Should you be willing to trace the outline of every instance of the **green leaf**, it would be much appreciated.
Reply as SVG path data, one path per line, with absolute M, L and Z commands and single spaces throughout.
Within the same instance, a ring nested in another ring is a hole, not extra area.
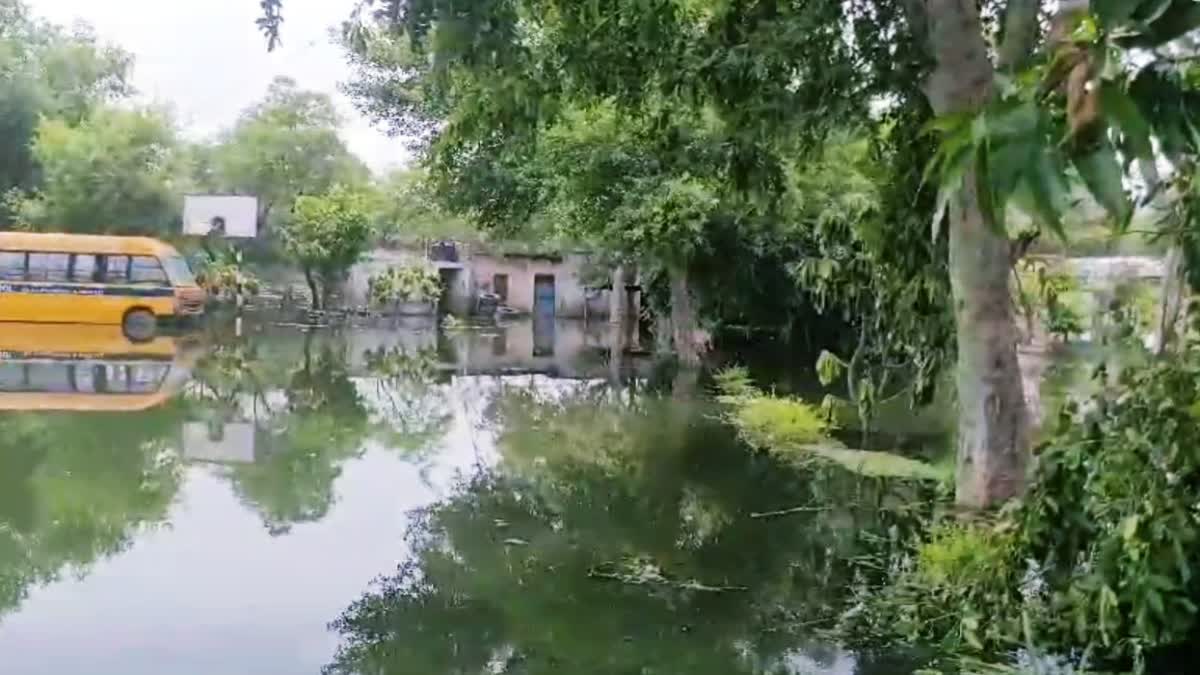
M 1153 157 L 1153 147 L 1151 143 L 1151 128 L 1134 101 L 1119 83 L 1108 81 L 1101 84 L 1100 94 L 1103 111 L 1121 132 L 1126 142 L 1125 149 L 1136 158 L 1145 159 Z
M 956 112 L 939 116 L 926 123 L 922 128 L 921 134 L 938 134 L 947 136 L 962 130 L 969 130 L 972 122 L 976 114 L 972 112 Z
M 1037 149 L 1036 143 L 1027 137 L 1006 142 L 993 147 L 989 157 L 989 168 L 992 186 L 1000 201 L 1006 201 L 1016 189 L 1022 177 L 1029 171 L 1031 163 Z
M 991 178 L 989 156 L 990 154 L 986 145 L 981 147 L 977 155 L 975 178 L 976 195 L 981 213 L 987 226 L 996 232 L 1003 233 L 1005 229 L 1004 220 L 1004 199 L 997 194 Z
M 939 239 L 941 231 L 942 224 L 946 218 L 950 199 L 953 193 L 951 190 L 943 188 L 938 191 L 937 201 L 931 225 L 931 239 L 934 243 Z
M 1114 148 L 1109 144 L 1105 143 L 1091 152 L 1074 157 L 1075 167 L 1091 193 L 1116 221 L 1120 232 L 1125 230 L 1132 215 L 1132 207 L 1123 183 L 1123 173 Z
M 819 355 L 816 365 L 819 380 L 822 386 L 828 386 L 841 376 L 844 368 L 844 364 L 840 358 L 828 351 L 824 350 Z
M 1049 151 L 1044 150 L 1033 155 L 1022 185 L 1027 189 L 1029 197 L 1029 209 L 1039 217 L 1042 225 L 1054 232 L 1059 238 L 1065 240 L 1066 236 L 1061 219 L 1066 207 L 1068 190 L 1063 168 L 1054 161 Z
M 1032 101 L 1017 101 L 1005 102 L 997 107 L 987 115 L 987 131 L 991 142 L 996 143 L 1001 139 L 1016 138 L 1026 138 L 1036 130 L 1040 115 L 1038 106 Z
M 1126 517 L 1122 522 L 1121 529 L 1122 537 L 1127 541 L 1131 540 L 1136 534 L 1140 521 L 1139 517 L 1135 514 Z
M 1144 23 L 1145 27 L 1140 33 L 1118 41 L 1121 46 L 1128 47 L 1155 48 L 1180 37 L 1200 27 L 1200 4 L 1192 0 L 1162 0 L 1160 4 L 1149 5 L 1153 11 L 1146 12 L 1140 11 L 1135 14 L 1134 18 Z
M 1093 13 L 1099 20 L 1102 26 L 1109 30 L 1126 22 L 1139 7 L 1139 3 L 1135 0 L 1091 0 L 1090 7 Z
M 1175 0 L 1143 0 L 1140 2 L 1129 3 L 1135 8 L 1131 18 L 1143 24 L 1148 24 L 1157 20 L 1171 7 Z

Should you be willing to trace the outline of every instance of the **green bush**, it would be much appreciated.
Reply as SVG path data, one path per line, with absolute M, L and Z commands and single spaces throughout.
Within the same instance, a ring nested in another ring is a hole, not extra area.
M 902 641 L 913 644 L 934 645 L 947 654 L 957 654 L 967 651 L 998 653 L 1020 644 L 1022 633 L 1022 616 L 1037 600 L 1022 592 L 1024 569 L 1017 551 L 1016 536 L 1001 525 L 948 522 L 933 526 L 923 541 L 915 542 L 910 549 L 892 549 L 881 554 L 885 562 L 871 562 L 872 567 L 883 566 L 889 570 L 888 580 L 882 588 L 867 586 L 859 589 L 858 610 L 846 613 L 841 629 L 852 641 L 864 638 Z
M 1057 618 L 1052 627 L 1061 640 L 1090 647 L 1108 656 L 1139 658 L 1146 649 L 1187 641 L 1195 633 L 1200 587 L 1193 571 L 1200 569 L 1200 383 L 1200 348 L 1192 343 L 1183 353 L 1144 369 L 1124 371 L 1118 390 L 1096 396 L 1087 405 L 1070 407 L 1062 414 L 1057 432 L 1041 450 L 1037 478 L 1016 517 L 1024 551 L 1043 563 Z
M 881 553 L 870 569 L 888 569 L 885 582 L 860 589 L 859 608 L 847 614 L 842 626 L 848 639 L 883 637 L 993 655 L 1028 645 L 1033 638 L 1054 652 L 1088 655 L 1099 661 L 1140 669 L 1149 650 L 1186 643 L 1196 635 L 1200 561 L 1200 346 L 1191 344 L 1181 353 L 1142 369 L 1125 369 L 1117 387 L 1065 407 L 1056 430 L 1040 448 L 1028 494 L 1002 512 L 994 524 L 935 523 L 921 541 Z
M 245 298 L 251 298 L 260 292 L 261 283 L 257 277 L 249 271 L 244 263 L 240 262 L 234 252 L 228 249 L 211 252 L 207 252 L 197 266 L 196 275 L 196 282 L 207 291 L 212 298 L 235 300 L 239 295 Z

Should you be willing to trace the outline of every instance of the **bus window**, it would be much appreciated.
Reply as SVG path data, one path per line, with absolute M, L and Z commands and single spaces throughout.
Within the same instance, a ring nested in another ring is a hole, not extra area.
M 96 373 L 96 391 L 114 394 L 139 394 L 152 393 L 158 390 L 162 381 L 170 370 L 168 366 L 160 364 L 108 364 L 102 368 L 102 373 Z M 103 378 L 102 384 L 99 378 Z
M 65 253 L 29 253 L 26 279 L 30 281 L 61 282 L 69 281 L 69 271 L 70 255 Z
M 99 267 L 97 261 L 97 256 L 89 254 L 73 254 L 71 280 L 77 283 L 95 283 L 99 281 Z
M 104 282 L 111 284 L 123 284 L 128 283 L 129 277 L 129 272 L 130 258 L 126 256 L 109 255 L 104 257 L 104 274 L 103 278 Z
M 17 362 L 6 362 L 0 361 L 0 392 L 18 392 L 26 389 L 26 364 Z
M 159 262 L 156 258 L 147 256 L 134 256 L 130 267 L 129 282 L 135 284 L 160 285 L 169 285 L 168 279 Z
M 164 266 L 170 280 L 175 286 L 194 286 L 196 283 L 192 272 L 186 260 L 181 256 L 170 256 L 162 260 Z
M 46 362 L 38 363 L 28 363 L 28 390 L 41 393 L 71 393 L 74 389 L 68 368 L 65 364 L 54 362 Z
M 152 393 L 158 390 L 162 382 L 167 375 L 170 368 L 165 364 L 135 364 L 127 368 L 128 386 L 130 393 Z
M 103 366 L 85 363 L 74 366 L 74 382 L 75 390 L 80 393 L 101 393 L 103 389 L 97 389 L 97 371 L 102 370 Z M 102 373 L 98 378 L 103 381 Z
M 25 272 L 26 254 L 22 252 L 0 251 L 0 280 L 4 280 L 15 281 L 24 280 Z

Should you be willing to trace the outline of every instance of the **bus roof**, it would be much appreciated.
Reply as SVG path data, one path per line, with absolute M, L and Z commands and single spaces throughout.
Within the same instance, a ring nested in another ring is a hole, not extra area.
M 161 405 L 169 401 L 176 392 L 168 388 L 157 392 L 142 394 L 120 394 L 116 395 L 73 393 L 0 393 L 0 411 L 41 412 L 51 411 L 100 412 L 134 412 L 147 410 Z
M 174 358 L 181 352 L 179 341 L 173 337 L 160 335 L 147 342 L 133 343 L 125 337 L 120 326 L 113 325 L 69 324 L 0 323 L 0 354 L 6 353 L 84 356 L 139 356 L 151 358 Z
M 149 255 L 159 257 L 178 255 L 175 248 L 159 240 L 147 237 L 108 236 L 53 233 L 0 232 L 0 251 L 30 251 L 64 253 L 89 253 L 115 255 Z

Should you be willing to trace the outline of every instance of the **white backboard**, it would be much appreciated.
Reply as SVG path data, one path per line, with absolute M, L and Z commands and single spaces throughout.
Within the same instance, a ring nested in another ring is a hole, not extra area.
M 184 422 L 183 427 L 183 453 L 186 460 L 193 461 L 231 464 L 244 463 L 253 463 L 255 459 L 255 427 L 249 423 L 219 423 L 214 427 L 204 422 Z
M 204 236 L 209 234 L 216 225 L 219 229 L 223 222 L 224 236 L 232 238 L 253 238 L 257 236 L 258 201 L 256 197 L 250 196 L 218 195 L 186 195 L 185 199 L 183 221 L 183 233 L 187 235 Z

